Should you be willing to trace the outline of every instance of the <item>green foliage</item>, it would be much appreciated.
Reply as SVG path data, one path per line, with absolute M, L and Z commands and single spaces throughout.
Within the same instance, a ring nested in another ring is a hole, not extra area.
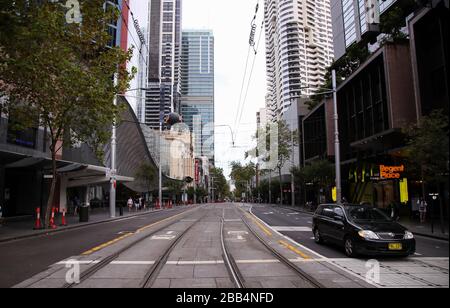
M 230 194 L 230 188 L 228 183 L 225 177 L 223 172 L 224 172 L 222 168 L 212 168 L 211 171 L 211 176 L 215 178 L 214 179 L 215 197 L 218 199 L 222 199 L 229 196 Z
M 235 194 L 236 198 L 240 199 L 243 193 L 247 193 L 250 182 L 256 174 L 256 168 L 255 164 L 251 163 L 244 165 L 238 162 L 232 162 L 230 165 L 232 169 L 231 174 L 231 178 L 234 182 L 235 186 Z
M 443 110 L 435 110 L 428 116 L 422 117 L 418 125 L 414 125 L 406 129 L 405 133 L 408 135 L 407 157 L 410 163 L 410 169 L 418 175 L 423 175 L 424 180 L 428 182 L 439 182 L 445 179 L 448 173 L 449 155 L 449 121 L 448 117 Z
M 103 147 L 110 135 L 109 128 L 121 110 L 112 104 L 115 96 L 126 89 L 132 76 L 123 64 L 131 58 L 131 52 L 125 52 L 116 47 L 112 48 L 106 47 L 111 38 L 108 32 L 109 21 L 118 19 L 118 10 L 110 6 L 104 11 L 104 0 L 80 0 L 82 23 L 66 23 L 66 9 L 59 2 L 17 0 L 0 3 L 0 47 L 2 55 L 0 59 L 0 93 L 9 99 L 2 101 L 2 112 L 8 114 L 13 123 L 21 124 L 22 129 L 39 126 L 48 128 L 53 165 L 53 178 L 46 213 L 46 223 L 50 212 L 56 181 L 56 154 L 63 145 L 68 146 L 79 142 L 89 144 L 100 157 Z M 118 84 L 114 86 L 113 75 L 118 72 Z
M 185 185 L 185 183 L 181 181 L 169 181 L 166 185 L 166 186 L 168 189 L 169 194 L 175 197 L 176 197 L 180 196 L 183 192 L 183 189 Z

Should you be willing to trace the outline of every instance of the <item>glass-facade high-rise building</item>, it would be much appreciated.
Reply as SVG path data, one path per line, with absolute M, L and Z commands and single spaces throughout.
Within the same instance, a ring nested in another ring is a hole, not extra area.
M 212 31 L 206 30 L 191 30 L 182 32 L 181 74 L 181 111 L 184 121 L 189 127 L 194 134 L 195 138 L 194 150 L 197 157 L 206 156 L 210 161 L 214 162 L 214 61 L 214 37 Z

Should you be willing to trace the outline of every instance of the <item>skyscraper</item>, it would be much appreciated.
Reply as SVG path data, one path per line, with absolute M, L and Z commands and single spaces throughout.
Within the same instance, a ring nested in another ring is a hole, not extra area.
M 149 54 L 147 62 L 148 66 L 148 75 L 145 108 L 142 109 L 145 111 L 145 123 L 155 129 L 159 128 L 160 119 L 161 113 L 180 112 L 180 88 L 179 84 L 180 66 L 181 36 L 181 20 L 182 0 L 150 0 L 149 11 Z
M 264 14 L 265 22 L 267 81 L 267 89 L 266 104 L 269 120 L 275 120 L 280 118 L 290 105 L 302 95 L 310 95 L 317 91 L 324 82 L 324 77 L 327 67 L 333 62 L 333 48 L 330 7 L 330 0 L 305 0 L 301 1 L 293 0 L 265 0 L 265 10 Z
M 194 148 L 197 157 L 206 156 L 212 162 L 214 162 L 214 39 L 212 31 L 200 30 L 182 31 L 181 79 L 181 110 L 184 122 L 187 124 L 196 137 Z

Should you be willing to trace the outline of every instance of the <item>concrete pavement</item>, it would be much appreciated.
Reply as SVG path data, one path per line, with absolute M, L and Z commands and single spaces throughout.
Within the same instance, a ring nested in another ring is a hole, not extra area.
M 417 252 L 415 256 L 407 259 L 383 258 L 378 259 L 381 266 L 383 279 L 378 285 L 381 287 L 434 287 L 439 286 L 448 287 L 449 251 L 448 241 L 434 239 L 427 237 L 416 236 L 417 246 Z M 326 259 L 339 266 L 357 275 L 363 277 L 367 271 L 365 267 L 367 260 L 359 259 L 348 259 L 345 254 L 342 248 L 331 245 L 319 245 L 315 243 L 311 229 L 312 221 L 312 217 L 310 214 L 298 212 L 291 209 L 274 206 L 264 206 L 256 205 L 252 207 L 252 212 L 276 231 L 304 247 L 319 254 L 321 258 Z

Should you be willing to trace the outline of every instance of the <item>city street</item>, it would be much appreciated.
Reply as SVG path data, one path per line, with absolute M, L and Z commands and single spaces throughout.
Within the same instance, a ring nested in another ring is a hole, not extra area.
M 339 288 L 343 287 L 358 288 L 389 287 L 448 287 L 448 258 L 436 246 L 441 244 L 442 250 L 448 250 L 448 245 L 434 240 L 435 252 L 428 250 L 428 257 L 417 256 L 407 259 L 379 259 L 381 266 L 381 282 L 366 281 L 366 259 L 347 259 L 338 249 L 315 246 L 307 229 L 309 217 L 303 217 L 292 212 L 272 207 L 225 203 L 200 206 L 176 216 L 179 211 L 155 217 L 142 218 L 137 229 L 134 219 L 120 226 L 127 236 L 95 246 L 90 240 L 78 244 L 78 248 L 67 249 L 64 258 L 62 253 L 51 258 L 40 258 L 45 263 L 35 267 L 35 275 L 23 272 L 22 281 L 15 287 L 67 287 L 96 288 L 110 287 L 131 288 L 314 288 Z M 80 282 L 67 280 L 73 265 L 81 266 Z M 277 226 L 267 226 L 257 216 L 271 216 L 266 221 L 277 222 Z M 421 248 L 423 240 L 419 240 L 419 251 L 426 252 Z M 173 214 L 171 219 L 155 222 Z M 289 228 L 298 231 L 281 231 Z M 117 225 L 113 231 L 121 229 Z M 287 216 L 299 216 L 292 219 Z M 299 243 L 294 243 L 291 238 Z
M 414 286 L 418 287 L 427 285 L 428 282 L 431 285 L 448 286 L 449 250 L 449 246 L 448 241 L 434 239 L 421 236 L 416 236 L 417 248 L 416 254 L 408 259 L 384 258 L 379 259 L 382 268 L 386 270 L 387 277 L 386 285 L 401 287 Z M 263 206 L 257 205 L 252 207 L 252 212 L 275 230 L 288 237 L 306 248 L 311 250 L 334 263 L 342 266 L 355 273 L 360 273 L 361 261 L 348 259 L 343 248 L 333 245 L 319 245 L 315 243 L 311 228 L 312 224 L 312 214 L 295 211 L 277 206 Z M 393 283 L 390 285 L 391 278 Z M 383 284 L 383 277 L 381 283 Z
M 167 210 L 137 217 L 125 218 L 121 220 L 93 225 L 57 233 L 35 237 L 17 241 L 4 243 L 0 243 L 0 265 L 0 288 L 11 287 L 20 282 L 44 270 L 49 266 L 54 263 L 74 255 L 79 255 L 92 248 L 119 237 L 126 232 L 134 232 L 142 227 L 182 213 L 189 210 L 189 208 L 179 208 L 171 210 Z

